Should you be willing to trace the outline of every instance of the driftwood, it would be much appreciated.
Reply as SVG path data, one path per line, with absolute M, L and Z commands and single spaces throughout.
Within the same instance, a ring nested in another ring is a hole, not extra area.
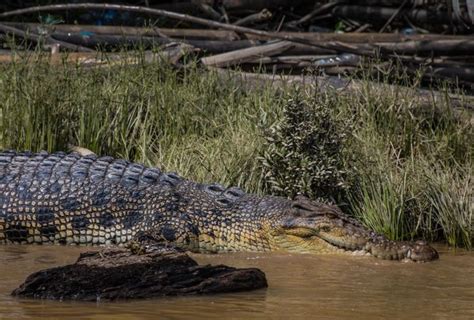
M 474 38 L 467 39 L 463 37 L 458 39 L 444 39 L 395 42 L 354 43 L 338 41 L 319 41 L 317 47 L 300 44 L 295 44 L 293 54 L 307 55 L 320 54 L 322 50 L 328 50 L 341 53 L 348 52 L 365 56 L 375 56 L 379 53 L 390 56 L 395 54 L 400 55 L 437 56 L 447 56 L 468 55 L 474 53 Z
M 308 66 L 314 61 L 322 59 L 326 59 L 336 57 L 336 55 L 289 55 L 287 56 L 261 57 L 250 62 L 252 63 L 261 64 L 285 64 L 297 66 Z
M 385 42 L 423 41 L 426 40 L 468 40 L 472 39 L 472 36 L 460 36 L 437 34 L 424 34 L 408 35 L 393 33 L 333 33 L 311 32 L 279 32 L 279 34 L 290 37 L 297 37 L 312 43 L 320 42 L 335 41 L 349 43 L 356 43 L 371 44 Z M 267 38 L 258 35 L 250 34 L 245 34 L 247 39 L 264 40 Z
M 393 21 L 400 13 L 404 7 L 405 7 L 409 0 L 404 0 L 397 9 L 390 17 L 382 27 L 379 31 L 380 33 L 384 31 Z
M 94 52 L 77 52 L 53 54 L 46 54 L 38 55 L 33 52 L 33 59 L 29 59 L 27 55 L 15 53 L 10 50 L 1 52 L 0 57 L 0 63 L 9 63 L 17 61 L 28 61 L 32 63 L 36 63 L 40 61 L 50 63 L 53 65 L 60 65 L 67 63 L 78 65 L 86 68 L 109 67 L 118 64 L 136 65 L 142 62 L 149 63 L 160 61 L 167 63 L 176 64 L 180 58 L 196 49 L 186 44 L 178 43 L 171 43 L 161 48 L 160 52 L 146 51 L 140 54 L 128 53 L 112 53 Z
M 199 9 L 203 12 L 209 17 L 214 20 L 218 21 L 222 20 L 223 16 L 218 12 L 211 6 L 207 4 L 203 3 L 199 3 L 201 4 L 198 4 Z
M 83 25 L 43 25 L 36 23 L 22 23 L 6 22 L 2 24 L 14 27 L 19 29 L 24 28 L 35 32 L 38 28 L 48 29 L 52 32 L 68 33 L 91 32 L 98 34 L 132 36 L 161 36 L 154 30 L 158 30 L 163 34 L 169 37 L 175 38 L 196 39 L 223 40 L 237 40 L 241 38 L 236 32 L 224 30 L 194 29 L 176 29 L 145 27 L 105 26 Z M 279 32 L 280 35 L 292 37 L 297 37 L 312 42 L 320 42 L 335 41 L 349 43 L 360 43 L 367 44 L 396 42 L 419 41 L 442 40 L 472 40 L 472 36 L 433 34 L 423 34 L 407 35 L 395 33 L 332 33 L 310 32 Z M 252 34 L 242 33 L 245 39 L 260 40 L 268 40 L 268 37 L 264 37 Z
M 134 48 L 143 47 L 148 48 L 176 42 L 181 43 L 185 43 L 209 53 L 213 53 L 215 54 L 257 46 L 261 44 L 261 41 L 251 40 L 223 41 L 199 40 L 183 40 L 166 38 L 154 37 L 128 36 L 108 35 L 92 35 L 84 36 L 77 34 L 53 33 L 52 38 L 69 42 L 75 44 L 90 48 L 101 48 L 101 49 L 110 47 L 121 48 Z
M 74 51 L 85 52 L 89 52 L 93 50 L 83 47 L 79 45 L 74 45 L 66 42 L 53 39 L 49 36 L 44 37 L 31 33 L 26 32 L 17 28 L 1 24 L 0 25 L 0 31 L 8 34 L 12 34 L 16 36 L 20 37 L 26 40 L 31 40 L 37 43 L 43 41 L 50 45 L 55 45 L 60 46 Z
M 87 9 L 95 9 L 104 10 L 108 9 L 120 11 L 128 11 L 157 16 L 161 16 L 169 18 L 202 25 L 213 28 L 220 28 L 226 30 L 255 35 L 269 39 L 273 39 L 284 40 L 316 47 L 320 47 L 317 43 L 309 42 L 306 40 L 294 35 L 283 34 L 276 32 L 269 32 L 246 27 L 233 25 L 210 20 L 183 14 L 158 9 L 154 9 L 146 7 L 111 4 L 80 3 L 78 4 L 65 4 L 38 6 L 0 13 L 0 18 L 37 12 L 48 11 L 76 10 Z
M 276 32 L 270 32 L 243 27 L 200 18 L 188 15 L 144 7 L 109 4 L 104 4 L 85 3 L 81 4 L 47 5 L 17 10 L 1 13 L 0 17 L 5 17 L 34 12 L 75 9 L 111 9 L 125 11 L 129 11 L 161 16 L 193 23 L 205 25 L 209 27 L 251 34 L 270 39 L 276 39 L 289 41 L 313 47 L 335 50 L 339 52 L 344 52 L 353 53 L 361 55 L 373 56 L 376 54 L 370 50 L 361 50 L 355 47 L 342 43 L 336 41 L 327 43 L 322 43 L 315 41 L 309 41 L 303 38 L 299 35 L 288 34 L 284 34 Z
M 345 54 L 341 55 L 308 55 L 286 56 L 265 57 L 257 59 L 251 62 L 259 65 L 264 64 L 276 64 L 293 66 L 297 68 L 310 67 L 330 68 L 334 67 L 345 66 L 358 66 L 360 63 L 360 57 L 355 55 L 349 54 Z
M 265 9 L 261 11 L 247 16 L 234 22 L 233 24 L 236 25 L 240 26 L 247 25 L 254 23 L 262 22 L 268 20 L 272 18 L 272 14 L 269 10 Z
M 12 294 L 16 296 L 41 299 L 64 300 L 83 300 L 88 301 L 149 298 L 167 296 L 205 294 L 211 294 L 251 290 L 265 288 L 267 284 L 264 273 L 257 269 L 239 269 L 221 265 L 215 266 L 200 266 L 186 254 L 168 249 L 158 249 L 142 254 L 135 254 L 127 249 L 105 249 L 99 252 L 88 252 L 81 254 L 77 262 L 73 264 L 39 271 L 29 276 Z
M 156 37 L 161 37 L 162 34 L 168 37 L 189 39 L 208 40 L 224 40 L 226 41 L 239 40 L 240 38 L 238 34 L 232 31 L 203 29 L 174 29 L 166 28 L 144 27 L 112 26 L 78 25 L 69 25 L 65 24 L 53 25 L 46 25 L 35 23 L 28 23 L 6 22 L 3 24 L 20 29 L 31 30 L 35 32 L 39 29 L 48 30 L 49 33 L 75 33 L 88 32 L 99 35 L 141 36 Z
M 427 77 L 433 76 L 431 77 L 441 77 L 445 79 L 451 79 L 455 78 L 461 81 L 466 81 L 474 83 L 474 65 L 470 68 L 450 67 L 434 67 L 430 68 L 424 72 Z
M 259 57 L 276 55 L 286 51 L 294 45 L 290 42 L 284 41 L 279 41 L 277 42 L 263 45 L 255 47 L 238 50 L 224 53 L 217 55 L 206 57 L 201 59 L 201 61 L 204 65 L 209 66 L 219 67 L 235 65 L 243 63 L 252 61 Z
M 432 34 L 407 36 L 398 34 L 368 34 L 299 33 L 280 32 L 282 35 L 297 36 L 310 42 L 318 42 L 318 47 L 301 44 L 295 44 L 290 53 L 294 55 L 305 55 L 324 54 L 338 52 L 344 52 L 347 44 L 351 44 L 349 50 L 354 51 L 359 54 L 372 55 L 380 49 L 385 53 L 431 55 L 460 55 L 474 53 L 474 40 L 468 36 L 456 36 L 436 35 Z M 82 26 L 58 25 L 52 27 L 52 36 L 58 40 L 67 41 L 77 45 L 94 48 L 98 46 L 115 45 L 136 45 L 140 43 L 167 43 L 167 41 L 150 37 L 160 37 L 160 33 L 172 38 L 185 38 L 187 43 L 212 53 L 217 53 L 236 50 L 257 45 L 260 43 L 247 40 L 240 42 L 229 41 L 238 38 L 237 34 L 231 31 L 192 29 L 161 29 L 151 28 L 118 27 L 102 26 Z M 37 24 L 27 24 L 27 30 L 36 29 L 42 26 Z M 78 32 L 89 31 L 95 33 L 83 38 Z M 266 38 L 248 35 L 249 40 L 262 40 Z M 214 41 L 226 41 L 224 42 L 207 42 L 193 41 L 194 40 L 210 39 Z M 19 29 L 21 24 L 11 23 L 7 25 Z
M 436 40 L 414 41 L 409 41 L 397 43 L 384 43 L 374 44 L 382 50 L 386 52 L 393 52 L 401 54 L 436 55 L 434 56 L 445 55 L 453 55 L 474 54 L 474 40 L 472 37 L 469 39 L 446 39 Z
M 430 81 L 450 77 L 465 81 L 457 83 L 464 89 L 472 89 L 472 52 L 474 52 L 474 41 L 471 36 L 459 36 L 432 34 L 405 35 L 392 33 L 341 33 L 295 32 L 271 32 L 241 26 L 252 22 L 270 18 L 269 11 L 264 10 L 257 14 L 255 9 L 264 4 L 264 8 L 285 5 L 294 6 L 298 3 L 305 3 L 309 9 L 305 11 L 300 8 L 286 11 L 277 28 L 274 20 L 266 26 L 278 29 L 284 25 L 300 30 L 298 26 L 305 25 L 329 13 L 343 16 L 342 21 L 348 26 L 348 30 L 362 30 L 368 26 L 355 21 L 367 14 L 384 29 L 399 17 L 419 18 L 419 14 L 432 20 L 439 16 L 437 23 L 443 23 L 443 14 L 451 19 L 453 13 L 434 9 L 435 15 L 431 16 L 434 5 L 408 5 L 408 0 L 381 0 L 391 6 L 368 5 L 369 1 L 359 1 L 355 4 L 337 0 L 324 3 L 307 1 L 227 0 L 222 1 L 206 0 L 189 0 L 194 6 L 204 8 L 216 21 L 159 9 L 147 2 L 147 7 L 114 4 L 78 3 L 40 6 L 0 13 L 0 18 L 43 11 L 72 10 L 105 10 L 128 11 L 150 16 L 156 16 L 179 20 L 187 26 L 201 25 L 220 30 L 147 28 L 98 26 L 74 26 L 68 25 L 46 26 L 30 24 L 9 23 L 6 27 L 16 28 L 19 33 L 28 34 L 27 30 L 33 30 L 32 35 L 41 32 L 53 43 L 63 42 L 69 45 L 87 49 L 146 48 L 171 44 L 176 42 L 188 44 L 202 52 L 213 54 L 213 56 L 202 58 L 203 65 L 218 67 L 246 64 L 243 68 L 254 67 L 254 63 L 271 65 L 274 70 L 289 68 L 293 72 L 294 68 L 315 67 L 324 67 L 327 73 L 344 72 L 358 66 L 360 71 L 359 59 L 364 56 L 380 60 L 395 59 L 403 64 L 407 74 L 412 75 L 422 67 L 424 80 Z M 339 56 L 336 60 L 306 59 L 298 60 L 297 56 L 320 56 L 330 54 Z M 232 9 L 253 8 L 248 11 L 242 11 L 237 15 L 246 17 L 236 21 L 236 16 Z M 346 61 L 339 60 L 346 52 L 357 58 Z M 466 57 L 466 64 L 453 63 L 461 57 Z M 231 10 L 234 23 L 230 25 L 227 10 Z M 360 15 L 352 20 L 343 15 L 354 15 Z M 275 11 L 279 15 L 283 13 L 280 9 Z M 441 64 L 433 62 L 437 59 L 441 60 Z M 284 23 L 287 18 L 294 21 Z M 285 57 L 278 57 L 284 51 Z M 274 40 L 282 40 L 273 44 Z

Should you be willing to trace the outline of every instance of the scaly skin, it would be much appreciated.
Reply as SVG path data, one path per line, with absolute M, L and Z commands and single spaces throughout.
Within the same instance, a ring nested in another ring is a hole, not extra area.
M 357 251 L 385 259 L 424 261 L 435 260 L 438 256 L 437 252 L 426 243 L 398 242 L 391 241 L 368 230 L 355 220 L 343 214 L 337 207 L 317 203 L 303 197 L 290 200 L 280 197 L 251 195 L 235 187 L 225 188 L 217 184 L 205 185 L 186 180 L 173 173 L 163 173 L 159 169 L 108 157 L 98 157 L 92 154 L 82 156 L 77 153 L 20 153 L 13 151 L 0 152 L 0 242 L 9 243 L 110 244 L 124 244 L 133 239 L 144 239 L 168 243 L 193 252 L 260 251 L 286 250 L 294 252 L 325 253 Z

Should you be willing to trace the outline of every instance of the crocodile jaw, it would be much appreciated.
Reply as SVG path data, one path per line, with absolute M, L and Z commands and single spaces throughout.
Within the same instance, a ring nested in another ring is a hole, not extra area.
M 365 255 L 387 260 L 404 260 L 418 262 L 423 262 L 435 260 L 439 257 L 436 250 L 423 241 L 412 242 L 406 241 L 393 241 L 368 230 L 362 226 L 334 224 L 327 223 L 327 220 L 322 223 L 314 223 L 314 227 L 300 226 L 304 224 L 298 218 L 297 223 L 299 226 L 292 225 L 288 228 L 288 220 L 285 221 L 287 228 L 281 228 L 271 234 L 270 241 L 273 250 L 282 250 L 292 252 L 324 254 L 325 253 L 343 253 L 355 255 Z

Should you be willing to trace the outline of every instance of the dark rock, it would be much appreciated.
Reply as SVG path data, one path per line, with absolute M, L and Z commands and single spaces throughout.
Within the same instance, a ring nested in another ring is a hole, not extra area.
M 257 289 L 267 287 L 267 282 L 264 273 L 257 269 L 238 269 L 222 265 L 214 266 L 199 266 L 194 260 L 184 253 L 169 249 L 158 249 L 142 254 L 136 254 L 127 249 L 113 248 L 95 252 L 88 252 L 81 254 L 77 262 L 73 264 L 39 271 L 29 276 L 23 284 L 11 293 L 15 296 L 44 299 L 65 300 L 83 300 L 87 301 L 149 298 L 153 297 L 183 295 L 224 293 Z

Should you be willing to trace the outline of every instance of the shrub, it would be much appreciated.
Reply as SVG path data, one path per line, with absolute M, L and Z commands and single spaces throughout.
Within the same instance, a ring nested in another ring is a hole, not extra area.
M 333 99 L 329 99 L 321 94 L 307 98 L 298 93 L 287 99 L 284 108 L 282 120 L 271 127 L 266 138 L 263 155 L 260 160 L 263 168 L 267 190 L 278 195 L 293 196 L 300 193 L 319 200 L 333 202 L 344 194 L 348 186 L 347 180 L 348 176 L 348 171 L 344 169 L 344 153 L 349 126 L 338 120 L 331 113 Z

